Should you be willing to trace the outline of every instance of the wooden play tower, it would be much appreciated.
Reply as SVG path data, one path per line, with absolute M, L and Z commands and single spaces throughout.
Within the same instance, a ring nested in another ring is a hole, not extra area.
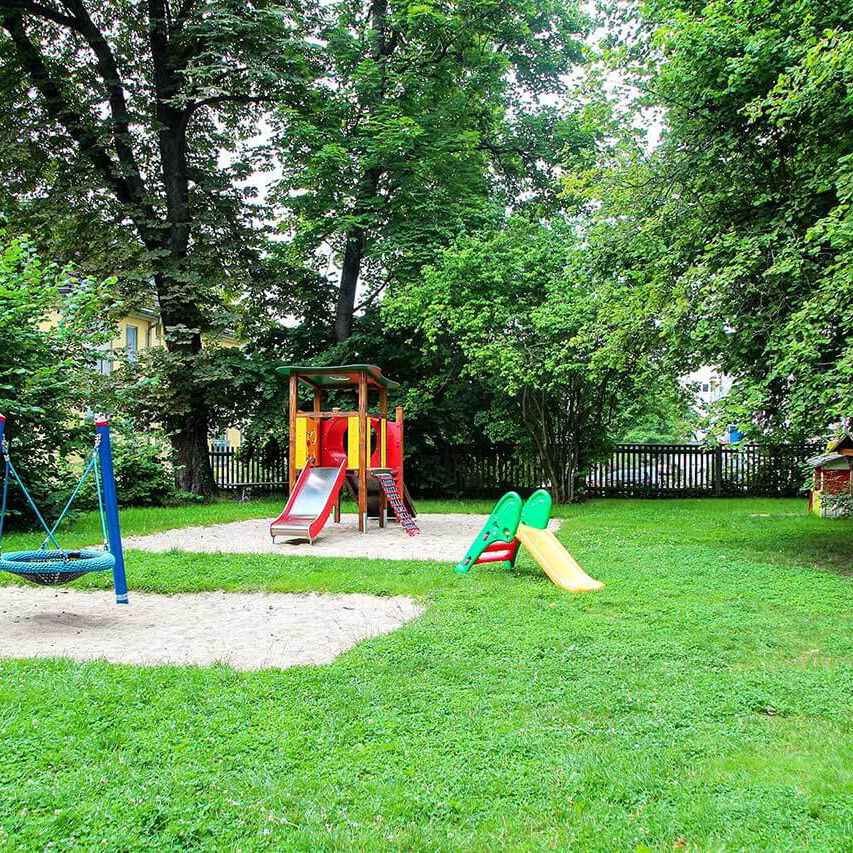
M 291 499 L 300 491 L 300 484 L 307 469 L 327 472 L 330 480 L 337 478 L 338 486 L 329 491 L 328 508 L 334 507 L 335 522 L 340 522 L 342 484 L 346 486 L 357 502 L 359 531 L 366 532 L 368 517 L 376 517 L 380 527 L 385 527 L 389 503 L 402 527 L 410 534 L 419 530 L 412 519 L 415 514 L 403 481 L 403 409 L 397 406 L 393 421 L 388 418 L 388 391 L 399 384 L 384 376 L 375 365 L 356 364 L 326 367 L 282 366 L 277 371 L 289 378 L 289 480 Z M 355 407 L 348 410 L 340 407 L 325 409 L 326 393 L 354 392 Z M 311 393 L 311 410 L 300 409 L 300 392 L 307 388 Z

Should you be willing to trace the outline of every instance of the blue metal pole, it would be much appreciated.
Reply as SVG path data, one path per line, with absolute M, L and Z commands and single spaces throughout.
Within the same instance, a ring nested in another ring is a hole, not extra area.
M 101 471 L 110 550 L 115 560 L 115 566 L 113 571 L 114 583 L 117 604 L 129 604 L 120 528 L 117 497 L 108 419 L 104 416 L 98 416 L 95 421 L 96 432 L 99 438 L 98 452 Z
M 4 439 L 5 427 L 6 419 L 4 415 L 0 414 L 0 446 L 1 448 Z

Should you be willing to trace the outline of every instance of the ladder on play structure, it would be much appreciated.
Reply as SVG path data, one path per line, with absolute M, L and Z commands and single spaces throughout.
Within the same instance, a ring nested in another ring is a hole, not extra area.
M 374 475 L 387 498 L 401 526 L 409 536 L 417 536 L 421 531 L 407 509 L 398 489 L 394 476 L 389 473 L 375 473 Z

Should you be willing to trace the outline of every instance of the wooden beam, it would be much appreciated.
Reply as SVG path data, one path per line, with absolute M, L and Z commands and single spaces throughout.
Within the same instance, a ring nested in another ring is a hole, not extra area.
M 298 416 L 302 416 L 319 419 L 328 419 L 340 417 L 358 417 L 358 410 L 346 411 L 325 412 L 303 411 L 301 410 L 297 412 Z
M 368 392 L 366 372 L 359 374 L 358 397 L 359 453 L 358 498 L 359 532 L 365 532 L 367 516 L 367 476 L 368 456 L 367 452 L 369 423 L 367 417 Z
M 295 460 L 296 456 L 295 450 L 296 446 L 296 415 L 298 408 L 298 379 L 295 374 L 291 374 L 289 386 L 289 469 L 289 491 L 292 493 L 296 480 Z
M 322 411 L 322 389 L 316 387 L 313 392 L 313 424 L 315 432 L 314 448 L 315 454 L 315 464 L 319 466 L 323 451 L 322 442 L 322 432 L 320 420 L 317 416 Z

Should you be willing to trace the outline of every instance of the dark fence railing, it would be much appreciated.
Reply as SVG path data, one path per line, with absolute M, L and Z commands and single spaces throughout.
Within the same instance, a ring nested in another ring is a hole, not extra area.
M 249 454 L 238 448 L 218 448 L 214 446 L 210 448 L 210 458 L 215 482 L 220 490 L 240 492 L 250 490 L 254 493 L 267 493 L 286 492 L 288 488 L 288 464 L 286 452 Z
M 811 444 L 770 446 L 746 444 L 710 448 L 698 445 L 665 445 L 625 444 L 617 445 L 610 457 L 593 465 L 587 477 L 585 493 L 595 496 L 652 497 L 685 496 L 794 496 L 801 492 L 804 479 L 802 463 L 820 450 L 820 445 Z
M 585 495 L 602 497 L 769 496 L 793 496 L 801 493 L 803 481 L 802 462 L 820 451 L 820 445 L 811 444 L 771 446 L 751 444 L 712 448 L 689 444 L 671 445 L 617 444 L 609 457 L 592 465 L 587 475 L 584 489 Z M 420 455 L 407 462 L 406 479 L 412 493 L 433 496 L 494 497 L 512 489 L 525 494 L 548 483 L 538 459 L 509 448 L 496 448 L 489 451 L 453 448 L 440 452 Z
M 489 450 L 460 447 L 447 447 L 441 451 L 421 452 L 407 459 L 404 473 L 407 486 L 414 495 L 433 497 L 468 497 L 487 498 L 498 497 L 511 489 L 527 495 L 543 484 L 540 462 L 536 458 L 510 447 L 497 447 Z
M 801 463 L 821 450 L 821 445 L 809 444 L 769 446 L 750 444 L 711 448 L 688 444 L 670 445 L 622 444 L 616 446 L 608 458 L 593 464 L 586 478 L 585 495 L 601 497 L 780 496 L 793 496 L 801 493 L 804 477 Z M 492 498 L 512 489 L 525 495 L 548 483 L 538 459 L 509 447 L 499 447 L 489 450 L 454 447 L 439 451 L 420 453 L 406 461 L 405 476 L 407 485 L 415 496 Z M 249 455 L 239 449 L 210 449 L 215 480 L 221 490 L 265 493 L 286 491 L 288 484 L 286 451 Z

